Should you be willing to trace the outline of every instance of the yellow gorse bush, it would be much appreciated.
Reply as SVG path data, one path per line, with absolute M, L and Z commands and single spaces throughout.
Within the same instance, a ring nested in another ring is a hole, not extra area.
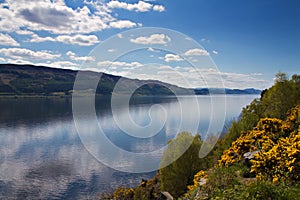
M 134 193 L 134 189 L 132 188 L 128 188 L 128 189 L 123 186 L 118 188 L 117 188 L 113 194 L 113 198 L 114 200 L 127 199 L 133 198 Z
M 300 105 L 299 105 L 289 111 L 286 121 L 284 121 L 274 118 L 265 118 L 260 120 L 254 129 L 241 135 L 237 140 L 233 142 L 231 147 L 228 150 L 224 151 L 218 163 L 222 166 L 228 166 L 233 164 L 242 160 L 244 152 L 252 152 L 256 150 L 261 150 L 253 156 L 255 157 L 251 161 L 251 172 L 256 174 L 257 179 L 269 179 L 275 182 L 293 180 L 300 180 Z
M 255 128 L 247 133 L 241 135 L 237 140 L 233 142 L 231 147 L 228 150 L 224 151 L 223 155 L 221 156 L 221 160 L 219 160 L 220 165 L 228 166 L 237 162 L 241 161 L 244 153 L 251 152 L 257 150 L 267 150 L 271 148 L 282 134 L 282 121 L 278 119 L 270 118 L 265 118 L 260 120 Z
M 190 194 L 194 192 L 196 188 L 197 189 L 200 185 L 201 179 L 205 179 L 209 176 L 208 175 L 205 171 L 201 170 L 198 172 L 196 172 L 198 173 L 194 175 L 193 184 L 194 185 L 191 185 L 187 186 L 188 190 L 187 194 L 186 192 L 185 195 L 186 198 L 190 196 Z

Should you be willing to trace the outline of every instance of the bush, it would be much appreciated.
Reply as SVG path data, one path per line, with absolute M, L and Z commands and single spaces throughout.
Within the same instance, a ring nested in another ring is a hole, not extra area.
M 170 141 L 162 157 L 162 166 L 169 162 L 171 158 L 172 159 L 176 158 L 183 152 L 184 152 L 178 159 L 169 165 L 159 170 L 160 175 L 161 179 L 161 190 L 169 192 L 172 196 L 176 198 L 185 193 L 187 186 L 193 184 L 193 179 L 195 174 L 202 168 L 203 160 L 199 158 L 199 152 L 202 142 L 199 135 L 193 136 L 189 133 L 185 132 L 181 132 L 174 140 Z M 185 150 L 189 143 L 191 145 Z
M 127 189 L 123 186 L 118 188 L 117 188 L 113 194 L 113 199 L 116 200 L 133 200 L 134 193 L 134 189 L 131 188 Z
M 272 184 L 271 182 L 265 181 L 256 181 L 251 183 L 247 186 L 248 185 L 239 185 L 232 188 L 227 189 L 217 195 L 212 197 L 211 199 L 234 200 L 246 199 L 249 200 L 299 200 L 300 188 L 296 186 L 278 185 Z
M 220 193 L 224 190 L 226 189 L 233 188 L 237 185 L 240 185 L 238 178 L 237 169 L 236 167 L 227 167 L 229 168 L 222 167 L 218 167 L 209 175 L 206 183 L 203 187 L 203 189 L 208 196 L 211 197 L 215 196 Z

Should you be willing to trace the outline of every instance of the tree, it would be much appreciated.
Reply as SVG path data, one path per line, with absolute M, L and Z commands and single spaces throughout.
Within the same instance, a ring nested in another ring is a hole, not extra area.
M 163 168 L 159 171 L 161 178 L 161 191 L 167 191 L 176 198 L 185 193 L 187 186 L 192 184 L 194 176 L 202 167 L 204 160 L 199 158 L 199 151 L 202 143 L 200 135 L 193 136 L 187 132 L 182 132 L 173 140 L 169 141 L 168 145 L 162 157 L 162 166 L 166 163 L 171 159 L 178 157 L 185 149 L 188 144 L 191 144 L 183 154 L 175 161 L 169 165 Z
M 285 119 L 287 111 L 294 106 L 295 106 L 299 98 L 299 94 L 295 94 L 295 89 L 293 81 L 289 81 L 286 74 L 281 72 L 280 72 L 276 74 L 275 83 L 264 95 L 262 102 L 264 110 L 264 117 L 272 117 L 281 119 Z
M 282 72 L 278 72 L 275 76 L 275 83 L 282 83 L 287 81 L 288 80 L 287 75 L 287 74 Z

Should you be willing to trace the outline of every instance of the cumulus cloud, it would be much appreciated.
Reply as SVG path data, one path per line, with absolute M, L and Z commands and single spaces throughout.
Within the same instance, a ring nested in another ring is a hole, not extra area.
M 144 36 L 138 37 L 134 39 L 130 39 L 130 42 L 140 44 L 166 44 L 170 42 L 171 40 L 172 39 L 168 36 L 164 34 L 153 34 L 149 36 Z
M 23 48 L 2 48 L 1 50 L 0 48 L 0 53 L 3 54 L 8 57 L 15 59 L 25 59 L 31 60 L 29 59 L 38 60 L 47 60 L 51 59 L 58 58 L 62 55 L 60 54 L 53 54 L 52 52 L 44 51 L 33 51 L 29 49 Z
M 56 40 L 57 39 L 48 36 L 46 37 L 41 37 L 36 34 L 32 34 L 31 39 L 30 38 L 29 42 L 37 43 L 49 41 L 55 42 Z
M 114 0 L 109 2 L 108 1 L 107 6 L 110 8 L 114 8 L 123 9 L 131 11 L 142 12 L 147 12 L 152 10 L 153 9 L 155 11 L 162 12 L 165 10 L 164 6 L 160 5 L 154 5 L 150 3 L 143 1 L 139 1 L 138 3 L 130 4 L 132 3 L 121 2 L 117 0 Z
M 168 65 L 151 65 L 151 68 L 147 65 L 140 63 L 141 67 L 133 68 L 134 65 L 129 63 L 123 62 L 115 62 L 115 67 L 109 67 L 111 62 L 105 61 L 100 64 L 106 67 L 98 70 L 106 73 L 123 76 L 130 78 L 138 79 L 143 80 L 157 80 L 168 83 L 176 85 L 183 87 L 192 88 L 202 88 L 200 87 L 218 88 L 222 87 L 243 89 L 252 87 L 261 89 L 267 87 L 270 83 L 262 78 L 251 74 L 234 73 L 218 71 L 217 69 L 213 68 L 196 68 L 188 66 L 176 66 L 176 67 Z M 130 65 L 132 68 L 128 68 Z
M 17 30 L 16 33 L 20 35 L 33 35 L 34 33 L 34 32 L 26 30 Z
M 110 67 L 116 69 L 114 68 L 123 67 L 141 67 L 144 65 L 138 62 L 127 62 L 111 61 L 102 61 L 97 63 L 97 66 L 104 67 Z
M 172 54 L 166 54 L 165 56 L 165 60 L 166 62 L 170 62 L 175 61 L 175 62 L 184 60 L 178 55 Z
M 13 64 L 25 64 L 38 66 L 42 66 L 55 68 L 70 69 L 74 70 L 78 70 L 78 64 L 74 63 L 70 61 L 64 61 L 46 62 L 33 62 L 25 60 L 19 59 L 8 59 L 7 62 Z
M 107 51 L 111 53 L 117 51 L 116 49 L 108 49 Z
M 67 69 L 71 69 L 75 70 L 78 69 L 78 64 L 74 63 L 70 61 L 55 61 L 57 62 L 48 63 L 44 64 L 46 63 L 39 63 L 35 65 L 49 66 L 47 67 L 58 68 Z
M 68 6 L 62 1 L 53 1 L 37 0 L 33 1 L 21 0 L 16 1 L 14 0 L 6 0 L 6 6 L 0 6 L 0 14 L 1 12 L 0 26 L 2 31 L 11 32 L 17 32 L 19 34 L 30 34 L 26 31 L 45 31 L 55 34 L 80 34 L 89 33 L 111 28 L 128 28 L 136 26 L 136 23 L 126 20 L 119 20 L 110 9 L 108 5 L 115 3 L 105 3 L 101 1 L 83 1 L 84 6 L 74 9 Z M 141 1 L 136 4 L 128 4 L 131 10 L 140 11 L 140 12 L 148 10 L 148 7 L 152 9 L 152 4 L 149 5 L 145 2 Z M 26 27 L 26 30 L 21 30 L 22 27 Z
M 147 51 L 152 52 L 160 52 L 160 50 L 152 48 L 153 47 L 149 47 L 148 49 L 147 47 Z
M 29 42 L 43 42 L 48 41 L 57 42 L 61 42 L 67 44 L 77 45 L 84 46 L 90 46 L 95 44 L 99 42 L 98 37 L 95 35 L 83 35 L 79 34 L 71 36 L 69 35 L 61 35 L 54 38 L 47 36 L 49 37 L 41 37 L 35 34 L 34 34 Z
M 191 49 L 185 52 L 184 55 L 187 56 L 209 56 L 209 54 L 206 50 L 202 49 L 200 49 L 194 48 L 196 49 Z
M 34 63 L 26 60 L 18 59 L 7 59 L 6 62 L 12 64 L 21 64 L 25 65 L 26 64 L 30 65 L 34 65 Z
M 9 35 L 7 34 L 0 33 L 0 45 L 9 46 L 20 46 L 20 44 Z
M 212 53 L 216 55 L 218 55 L 219 52 L 215 50 L 213 50 Z
M 116 35 L 118 36 L 117 37 L 121 39 L 122 37 L 123 39 L 123 35 L 120 33 Z
M 76 44 L 82 46 L 90 46 L 95 44 L 99 42 L 98 37 L 95 35 L 81 35 L 77 34 L 79 35 L 70 36 L 66 35 L 58 36 L 56 39 L 57 41 L 68 44 Z
M 137 24 L 129 20 L 117 20 L 119 21 L 114 21 L 109 23 L 110 27 L 115 28 L 121 29 L 126 28 L 131 28 L 137 26 Z
M 162 12 L 165 11 L 165 7 L 161 5 L 154 5 L 153 8 L 154 11 Z
M 75 52 L 69 51 L 65 54 L 68 55 L 71 60 L 77 61 L 81 61 L 90 62 L 95 61 L 95 58 L 91 56 L 78 56 L 74 53 Z
M 152 52 L 156 51 L 151 47 L 150 46 L 147 50 L 151 52 Z
M 264 74 L 260 73 L 251 73 L 252 76 L 262 76 Z

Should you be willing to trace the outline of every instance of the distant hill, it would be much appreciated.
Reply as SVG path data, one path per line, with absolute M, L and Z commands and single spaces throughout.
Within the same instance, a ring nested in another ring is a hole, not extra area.
M 41 66 L 7 64 L 0 64 L 0 96 L 25 95 L 51 96 L 56 95 L 70 95 L 74 92 L 73 85 L 78 71 L 73 70 L 53 68 Z M 83 76 L 86 81 L 83 81 L 81 85 L 82 86 L 81 90 L 89 91 L 91 87 L 85 83 L 89 80 L 94 79 L 101 76 L 101 79 L 95 92 L 99 95 L 111 95 L 116 84 L 121 77 L 125 83 L 123 88 L 123 92 L 127 93 L 126 89 L 130 86 L 144 85 L 135 91 L 134 95 L 149 95 L 153 96 L 164 95 L 174 95 L 173 91 L 179 95 L 184 95 L 195 94 L 199 95 L 218 94 L 223 94 L 224 90 L 203 88 L 197 89 L 190 89 L 184 88 L 154 80 L 145 80 L 131 79 L 98 72 L 84 71 Z M 235 89 L 225 89 L 226 94 L 260 94 L 261 90 L 251 89 L 241 90 Z
M 73 92 L 73 85 L 78 71 L 72 70 L 53 68 L 38 66 L 26 65 L 4 64 L 0 64 L 0 95 L 38 95 L 42 96 L 57 95 L 71 95 Z M 89 79 L 91 80 L 101 76 L 98 86 L 96 90 L 96 94 L 103 95 L 111 95 L 114 87 L 121 77 L 126 84 L 124 84 L 123 93 L 131 86 L 134 86 L 143 84 L 144 85 L 135 91 L 135 95 L 172 95 L 174 91 L 181 95 L 192 93 L 193 89 L 187 89 L 158 81 L 152 80 L 144 80 L 130 79 L 118 76 L 102 73 L 88 71 L 84 71 L 83 74 L 84 81 L 83 79 L 80 89 L 89 91 L 92 88 L 87 84 Z
M 218 94 L 261 94 L 262 91 L 257 89 L 251 88 L 240 90 L 242 89 L 232 89 L 224 88 L 226 89 L 218 88 L 196 88 L 195 90 L 194 88 L 195 94 L 200 95 Z

